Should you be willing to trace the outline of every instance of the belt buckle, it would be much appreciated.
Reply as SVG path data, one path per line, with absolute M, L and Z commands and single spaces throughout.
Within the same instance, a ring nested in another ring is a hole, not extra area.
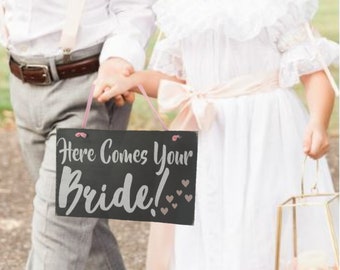
M 20 69 L 22 74 L 22 80 L 25 82 L 23 74 L 23 69 L 42 69 L 43 73 L 42 76 L 44 79 L 44 81 L 42 82 L 29 82 L 29 83 L 42 86 L 51 85 L 52 81 L 51 75 L 50 74 L 48 65 L 34 64 L 23 64 L 25 65 L 20 65 Z

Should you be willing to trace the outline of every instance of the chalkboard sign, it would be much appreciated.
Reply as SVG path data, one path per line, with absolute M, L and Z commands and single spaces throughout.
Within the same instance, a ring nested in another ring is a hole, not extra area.
M 119 131 L 60 129 L 57 132 L 57 170 L 56 211 L 57 215 L 83 217 L 93 217 L 143 221 L 150 221 L 192 225 L 194 221 L 195 191 L 197 154 L 197 133 L 187 131 Z M 75 136 L 80 131 L 87 136 Z

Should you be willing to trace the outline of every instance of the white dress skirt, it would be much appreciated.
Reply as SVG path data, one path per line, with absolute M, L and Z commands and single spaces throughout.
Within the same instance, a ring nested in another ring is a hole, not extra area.
M 290 0 L 273 1 L 282 4 L 279 11 L 272 6 L 262 9 L 262 16 L 272 17 L 267 20 L 253 20 L 253 27 L 239 23 L 240 19 L 233 20 L 230 10 L 225 11 L 225 21 L 217 19 L 223 14 L 223 6 L 228 7 L 228 1 L 210 0 L 220 4 L 217 9 L 211 8 L 212 3 L 206 0 L 160 1 L 155 7 L 159 27 L 167 36 L 157 44 L 151 63 L 151 68 L 185 79 L 187 84 L 197 91 L 206 91 L 242 75 L 277 71 L 279 78 L 279 85 L 264 93 L 258 93 L 212 101 L 216 112 L 215 118 L 210 127 L 199 132 L 195 220 L 194 226 L 175 225 L 174 245 L 171 249 L 171 265 L 166 269 L 186 270 L 274 270 L 275 252 L 276 210 L 278 205 L 291 196 L 299 194 L 302 164 L 304 159 L 303 146 L 304 131 L 308 120 L 308 113 L 292 87 L 299 82 L 299 76 L 323 69 L 317 57 L 319 51 L 327 65 L 338 61 L 338 44 L 318 36 L 312 42 L 306 33 L 305 23 L 311 19 L 317 9 L 317 0 Z M 320 159 L 319 188 L 320 192 L 333 192 L 332 182 L 326 159 Z M 308 159 L 306 169 L 306 187 L 311 186 L 315 178 L 315 162 Z M 318 226 L 318 217 L 305 217 L 311 232 Z M 313 241 L 324 242 L 324 238 L 318 239 L 318 234 L 314 234 Z M 323 246 L 327 251 L 329 243 L 325 242 Z

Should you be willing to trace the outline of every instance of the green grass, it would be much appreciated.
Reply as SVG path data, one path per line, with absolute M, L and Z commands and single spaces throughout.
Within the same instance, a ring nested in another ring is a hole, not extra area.
M 8 74 L 9 72 L 7 62 L 7 58 L 5 50 L 1 48 L 0 51 L 0 125 L 4 118 L 4 111 L 11 110 L 10 97 L 8 89 Z
M 320 32 L 324 36 L 335 41 L 339 42 L 339 30 L 338 19 L 339 13 L 338 6 L 338 2 L 334 0 L 320 0 L 320 8 L 314 19 L 313 24 Z M 130 129 L 152 129 L 161 127 L 154 121 L 154 118 L 147 104 L 141 96 L 137 95 L 136 100 L 131 118 L 130 125 Z M 6 53 L 4 49 L 0 49 L 0 123 L 2 113 L 7 110 L 11 110 L 8 87 L 8 70 Z M 333 112 L 329 129 L 330 133 L 334 134 L 338 134 L 339 108 L 339 104 L 337 99 Z M 155 34 L 151 39 L 147 48 L 147 58 L 149 59 L 154 44 L 157 37 Z M 338 83 L 339 80 L 339 72 L 338 68 L 332 68 L 332 73 Z M 297 90 L 302 99 L 304 99 L 303 91 L 301 86 L 297 86 Z
M 9 100 L 8 81 L 8 72 L 9 74 L 7 63 L 7 56 L 5 51 L 2 47 L 0 50 L 0 98 L 0 110 L 4 110 L 5 109 L 7 110 L 11 108 Z
M 11 110 L 11 106 L 9 100 L 10 99 L 9 95 L 9 91 L 7 91 L 7 88 L 1 87 L 0 90 L 0 106 L 1 110 Z
M 338 22 L 339 10 L 338 1 L 334 0 L 320 0 L 319 10 L 314 19 L 313 22 L 316 27 L 322 34 L 331 39 L 335 41 L 339 42 L 339 26 Z

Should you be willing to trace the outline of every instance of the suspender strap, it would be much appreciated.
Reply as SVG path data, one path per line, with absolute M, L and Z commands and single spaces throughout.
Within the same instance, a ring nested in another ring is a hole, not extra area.
M 85 3 L 85 0 L 69 0 L 66 12 L 66 15 L 60 41 L 60 45 L 63 50 L 64 56 L 64 60 L 66 63 L 69 59 L 70 54 L 71 50 L 75 47 L 76 42 L 76 38 L 80 23 Z

